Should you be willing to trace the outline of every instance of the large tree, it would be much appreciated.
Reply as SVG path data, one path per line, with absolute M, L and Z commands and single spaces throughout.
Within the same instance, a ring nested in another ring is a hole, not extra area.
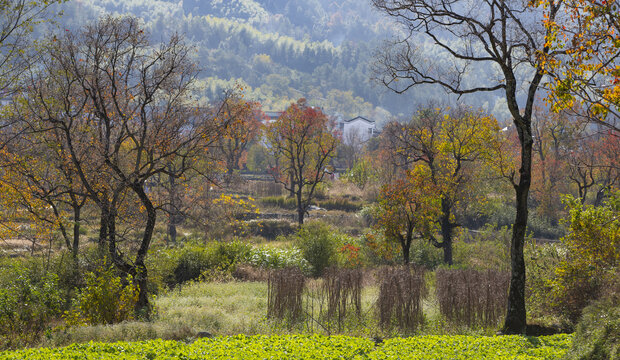
M 45 134 L 71 166 L 85 193 L 98 208 L 100 215 L 99 243 L 115 266 L 132 277 L 139 288 L 137 310 L 148 312 L 147 273 L 145 262 L 150 246 L 160 204 L 155 201 L 155 194 L 149 187 L 157 176 L 180 178 L 194 166 L 207 146 L 217 138 L 217 124 L 209 113 L 191 102 L 192 84 L 196 75 L 196 69 L 191 60 L 191 51 L 177 35 L 157 46 L 150 44 L 148 35 L 137 19 L 129 17 L 118 18 L 106 17 L 74 33 L 69 31 L 49 41 L 45 60 L 33 75 L 29 87 L 30 91 L 24 100 L 28 109 L 25 119 L 32 130 Z M 136 210 L 133 215 L 140 219 L 136 224 L 142 228 L 130 238 L 118 227 L 123 210 Z
M 475 178 L 480 176 L 479 166 L 489 162 L 499 149 L 499 128 L 496 119 L 479 111 L 461 106 L 450 110 L 432 107 L 420 110 L 408 124 L 393 123 L 386 127 L 384 141 L 386 146 L 392 154 L 391 158 L 397 166 L 407 169 L 414 163 L 428 168 L 427 179 L 437 189 L 442 209 L 436 218 L 442 234 L 440 242 L 430 232 L 430 238 L 434 246 L 443 250 L 445 263 L 452 265 L 452 255 L 453 231 L 459 224 L 459 213 L 464 210 L 469 202 L 476 200 L 475 189 L 481 183 Z
M 235 91 L 231 91 L 229 96 L 222 102 L 220 117 L 228 123 L 219 137 L 216 145 L 225 167 L 226 171 L 224 181 L 227 185 L 232 181 L 235 170 L 239 170 L 241 166 L 241 161 L 247 154 L 247 148 L 259 134 L 261 129 L 261 121 L 266 117 L 262 111 L 260 103 L 243 99 L 240 89 Z
M 404 179 L 398 179 L 382 187 L 378 201 L 376 216 L 377 220 L 376 226 L 382 230 L 387 241 L 397 241 L 401 248 L 404 264 L 409 264 L 411 246 L 414 239 L 428 239 L 436 227 L 436 220 L 441 212 L 440 191 L 434 184 L 428 180 L 430 173 L 428 168 L 419 164 L 413 170 L 408 171 Z
M 303 224 L 305 214 L 314 196 L 317 185 L 322 182 L 326 174 L 330 173 L 331 161 L 335 154 L 339 140 L 330 127 L 328 118 L 321 110 L 307 105 L 306 100 L 302 98 L 290 105 L 284 113 L 274 122 L 267 127 L 266 134 L 269 149 L 277 163 L 271 168 L 271 172 L 276 182 L 280 183 L 296 197 L 298 222 Z
M 551 0 L 547 2 L 547 8 L 533 7 L 527 2 L 512 0 L 487 0 L 476 2 L 441 0 L 373 0 L 374 6 L 397 21 L 405 32 L 406 37 L 397 39 L 379 53 L 377 65 L 377 78 L 390 89 L 401 93 L 412 87 L 425 84 L 438 85 L 450 92 L 459 95 L 483 92 L 502 91 L 519 137 L 521 157 L 521 162 L 514 186 L 516 197 L 516 215 L 511 242 L 511 276 L 507 314 L 503 329 L 504 333 L 526 333 L 524 241 L 528 216 L 528 198 L 532 175 L 532 147 L 533 141 L 531 124 L 534 101 L 544 76 L 544 59 L 552 55 L 549 44 L 552 33 L 543 23 L 543 19 L 555 21 L 561 7 L 562 1 Z M 422 40 L 440 50 L 442 61 L 426 58 L 420 48 Z M 468 77 L 471 69 L 485 69 L 486 79 Z

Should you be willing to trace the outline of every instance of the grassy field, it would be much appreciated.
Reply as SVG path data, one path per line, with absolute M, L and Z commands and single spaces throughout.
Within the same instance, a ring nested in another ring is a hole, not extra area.
M 109 342 L 122 341 L 136 341 L 154 339 L 184 340 L 193 338 L 198 332 L 208 332 L 216 336 L 272 334 L 309 334 L 317 333 L 328 335 L 339 333 L 356 336 L 385 338 L 408 334 L 394 329 L 383 329 L 378 326 L 375 314 L 378 288 L 371 284 L 364 286 L 362 294 L 362 317 L 349 316 L 345 321 L 346 331 L 339 331 L 337 324 L 330 324 L 321 319 L 318 313 L 326 308 L 318 296 L 321 286 L 320 280 L 311 280 L 307 286 L 305 312 L 310 315 L 298 323 L 276 322 L 267 318 L 267 284 L 263 282 L 211 282 L 189 283 L 154 299 L 155 315 L 151 322 L 139 321 L 130 321 L 112 325 L 106 325 L 73 327 L 53 332 L 45 339 L 44 346 L 60 346 L 91 341 Z M 422 327 L 416 330 L 416 334 L 445 335 L 467 334 L 472 335 L 492 335 L 496 329 L 492 328 L 473 329 L 446 323 L 441 319 L 432 291 L 423 304 L 426 319 Z

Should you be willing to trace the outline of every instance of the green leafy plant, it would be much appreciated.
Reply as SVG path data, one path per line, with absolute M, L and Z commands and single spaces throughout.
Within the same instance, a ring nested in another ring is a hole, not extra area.
M 22 264 L 17 263 L 0 268 L 0 348 L 9 348 L 27 345 L 35 341 L 48 328 L 51 321 L 61 314 L 64 303 L 58 284 L 58 279 L 57 275 L 49 273 L 40 276 L 33 276 Z
M 191 343 L 173 341 L 157 340 L 135 342 L 95 343 L 74 344 L 64 348 L 37 348 L 1 353 L 1 357 L 6 360 L 57 360 L 75 358 L 88 360 L 95 359 L 233 359 L 401 359 L 441 360 L 445 359 L 494 360 L 511 358 L 522 359 L 542 359 L 555 360 L 563 357 L 570 346 L 572 335 L 558 335 L 535 338 L 516 336 L 486 337 L 480 336 L 420 336 L 404 338 L 391 338 L 378 347 L 371 339 L 345 336 L 297 335 L 269 336 L 263 335 L 249 336 L 237 335 L 229 337 L 221 337 L 200 339 Z
M 253 266 L 269 269 L 280 269 L 290 267 L 295 267 L 301 270 L 305 274 L 309 274 L 311 270 L 311 267 L 307 260 L 303 257 L 301 250 L 297 249 L 258 248 L 256 249 L 252 249 L 249 257 L 246 262 Z

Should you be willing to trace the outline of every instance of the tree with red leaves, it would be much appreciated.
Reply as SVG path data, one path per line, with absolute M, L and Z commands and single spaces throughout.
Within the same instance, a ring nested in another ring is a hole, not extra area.
M 339 137 L 332 131 L 327 116 L 319 109 L 307 105 L 306 100 L 302 98 L 291 104 L 283 114 L 274 122 L 267 127 L 266 134 L 269 149 L 276 163 L 270 170 L 276 182 L 282 184 L 296 198 L 298 219 L 299 224 L 303 224 L 304 216 L 314 196 L 317 185 L 322 182 L 326 174 L 331 173 L 331 161 L 335 154 L 336 148 L 339 142 Z

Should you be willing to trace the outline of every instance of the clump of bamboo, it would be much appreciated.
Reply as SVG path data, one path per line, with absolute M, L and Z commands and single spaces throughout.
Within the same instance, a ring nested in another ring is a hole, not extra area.
M 327 297 L 327 317 L 328 319 L 337 321 L 339 331 L 342 330 L 343 322 L 347 314 L 349 308 L 353 308 L 358 318 L 361 317 L 361 303 L 362 281 L 363 275 L 361 269 L 340 269 L 333 267 L 326 270 L 324 275 L 323 286 L 323 290 Z
M 441 314 L 450 321 L 471 326 L 478 325 L 494 326 L 504 314 L 507 304 L 509 280 L 509 273 L 490 270 L 486 271 L 466 270 L 452 270 L 442 269 L 436 271 L 436 292 Z
M 424 270 L 420 268 L 415 268 L 407 266 L 401 266 L 399 267 L 389 267 L 381 269 L 378 274 L 378 280 L 380 288 L 377 303 L 379 319 L 379 323 L 383 328 L 387 328 L 395 324 L 402 329 L 413 331 L 419 325 L 423 322 L 422 301 L 427 292 L 424 278 Z
M 301 271 L 297 268 L 287 268 L 271 272 L 268 279 L 268 302 L 267 306 L 268 310 L 267 316 L 270 318 L 283 319 L 287 318 L 294 322 L 302 318 L 303 313 L 302 302 L 302 298 L 305 282 L 305 278 Z

